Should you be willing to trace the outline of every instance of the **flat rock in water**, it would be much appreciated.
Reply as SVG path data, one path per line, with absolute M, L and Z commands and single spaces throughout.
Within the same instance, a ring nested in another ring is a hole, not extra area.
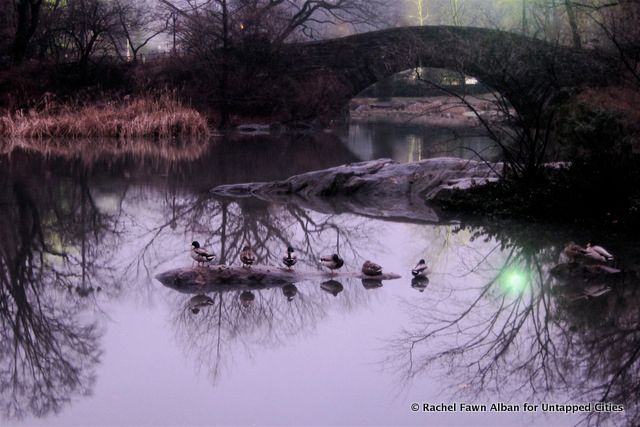
M 452 189 L 465 189 L 475 185 L 482 185 L 497 180 L 503 165 L 455 158 L 434 158 L 411 163 L 399 163 L 389 159 L 382 159 L 344 165 L 323 170 L 310 172 L 294 176 L 282 181 L 228 185 L 216 187 L 212 191 L 215 195 L 231 197 L 254 196 L 268 201 L 293 202 L 303 207 L 326 213 L 350 212 L 380 218 L 398 218 L 432 222 L 439 222 L 439 216 L 424 202 L 440 197 L 445 197 Z
M 166 286 L 184 293 L 199 293 L 203 291 L 228 290 L 262 289 L 282 286 L 306 280 L 320 280 L 350 278 L 384 280 L 391 280 L 401 278 L 395 273 L 385 273 L 375 276 L 367 276 L 357 272 L 337 272 L 333 274 L 321 271 L 302 271 L 294 270 L 290 271 L 284 268 L 258 265 L 254 265 L 250 268 L 235 266 L 219 266 L 188 268 L 181 268 L 167 271 L 157 275 L 156 279 Z

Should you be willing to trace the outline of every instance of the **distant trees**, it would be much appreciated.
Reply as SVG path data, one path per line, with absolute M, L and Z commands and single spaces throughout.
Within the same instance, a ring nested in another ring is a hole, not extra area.
M 640 0 L 610 0 L 606 1 L 596 1 L 575 3 L 597 28 L 603 40 L 601 44 L 613 50 L 618 56 L 636 83 L 640 84 L 640 28 L 638 24 L 640 20 Z
M 165 30 L 167 18 L 158 13 L 157 4 L 151 0 L 142 2 L 131 0 L 54 0 L 50 1 L 38 0 L 17 0 L 15 4 L 9 5 L 0 12 L 0 23 L 15 24 L 6 26 L 15 28 L 9 48 L 13 63 L 18 64 L 28 57 L 51 58 L 57 61 L 66 61 L 72 59 L 82 66 L 86 65 L 90 58 L 95 55 L 101 56 L 106 54 L 120 57 L 124 60 L 137 59 L 139 52 L 152 39 Z
M 97 0 L 75 0 L 67 2 L 66 6 L 57 8 L 53 15 L 52 42 L 63 48 L 64 52 L 73 55 L 82 69 L 86 66 L 90 57 L 98 52 L 104 55 L 108 53 L 113 46 L 111 41 L 119 31 L 118 11 L 114 3 Z
M 311 0 L 214 0 L 200 4 L 191 0 L 159 0 L 182 18 L 181 33 L 186 49 L 202 48 L 215 49 L 246 38 L 263 37 L 274 43 L 306 38 L 321 38 L 327 27 L 348 23 L 354 30 L 375 28 L 382 25 L 383 17 L 380 13 L 387 4 L 381 0 L 327 0 L 323 1 Z
M 164 13 L 155 5 L 145 0 L 133 2 L 134 1 L 115 0 L 114 7 L 119 28 L 111 37 L 112 42 L 115 47 L 118 54 L 125 51 L 124 60 L 129 61 L 136 62 L 140 51 L 154 38 L 166 31 L 169 25 L 170 16 Z
M 628 11 L 638 4 L 636 0 L 404 0 L 405 25 L 438 25 L 475 26 L 495 28 L 515 32 L 556 43 L 582 48 L 585 43 L 590 46 L 589 42 L 595 34 L 600 32 L 592 17 L 593 13 L 598 12 L 600 23 L 605 14 L 611 14 L 615 10 L 618 17 L 628 16 L 627 22 L 632 22 L 637 16 Z M 607 22 L 608 27 L 613 23 Z
M 243 109 L 248 107 L 247 97 L 273 101 L 273 97 L 264 93 L 276 90 L 283 82 L 276 83 L 283 58 L 278 57 L 278 48 L 283 42 L 319 38 L 326 34 L 327 28 L 339 25 L 349 25 L 354 31 L 374 28 L 381 25 L 382 17 L 379 13 L 387 4 L 381 0 L 218 0 L 201 3 L 190 0 L 159 0 L 179 18 L 178 35 L 182 50 L 200 64 L 198 78 L 207 79 L 210 99 L 215 103 L 220 114 L 219 127 L 229 126 L 231 103 L 236 99 L 243 99 Z M 263 104 L 258 109 L 265 111 L 272 107 Z

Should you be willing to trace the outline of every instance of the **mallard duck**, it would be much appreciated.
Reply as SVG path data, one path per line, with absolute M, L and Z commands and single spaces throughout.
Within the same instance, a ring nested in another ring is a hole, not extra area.
M 327 292 L 332 294 L 335 298 L 339 293 L 343 291 L 344 287 L 341 283 L 335 280 L 327 280 L 329 281 L 322 282 L 320 285 L 321 289 L 322 289 Z
M 602 247 L 597 245 L 593 245 L 591 241 L 587 243 L 586 250 L 586 256 L 604 262 L 614 261 L 614 256 Z
M 338 254 L 334 254 L 331 256 L 324 256 L 320 258 L 322 265 L 330 269 L 333 275 L 334 271 L 340 268 L 344 265 L 344 261 Z
M 297 287 L 293 284 L 290 284 L 283 286 L 282 291 L 284 296 L 286 297 L 289 302 L 293 300 L 296 295 L 297 295 L 298 291 Z
M 571 262 L 575 262 L 579 259 L 583 259 L 587 252 L 586 249 L 572 241 L 566 243 L 564 248 L 562 252 L 562 257 L 566 258 L 567 261 Z
M 254 264 L 256 260 L 256 256 L 254 252 L 251 248 L 251 247 L 247 245 L 243 247 L 242 251 L 239 256 L 240 259 L 243 266 L 244 267 L 249 267 L 253 264 Z
M 430 272 L 428 267 L 424 259 L 420 259 L 419 261 L 411 272 L 414 277 L 424 277 Z
M 215 254 L 209 252 L 205 249 L 201 247 L 198 241 L 192 241 L 191 255 L 192 259 L 196 261 L 199 264 L 205 264 L 211 262 L 216 258 Z
M 287 256 L 282 259 L 283 264 L 289 269 L 287 270 L 291 270 L 293 266 L 297 263 L 297 257 L 291 254 L 295 251 L 294 250 L 290 245 L 287 249 Z
M 382 267 L 379 265 L 368 260 L 363 264 L 361 271 L 366 276 L 378 276 L 382 274 Z

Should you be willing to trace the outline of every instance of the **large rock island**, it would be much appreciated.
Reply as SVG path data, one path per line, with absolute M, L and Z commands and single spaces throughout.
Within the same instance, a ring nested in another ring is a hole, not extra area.
M 502 170 L 502 164 L 452 158 L 434 158 L 411 163 L 399 163 L 389 159 L 381 159 L 344 165 L 294 176 L 282 181 L 239 184 L 219 186 L 211 190 L 215 195 L 226 197 L 255 197 L 269 201 L 288 203 L 292 203 L 324 213 L 352 212 L 357 214 L 379 218 L 398 218 L 430 222 L 438 222 L 440 218 L 427 202 L 436 198 L 446 197 L 454 189 L 464 189 L 498 180 Z

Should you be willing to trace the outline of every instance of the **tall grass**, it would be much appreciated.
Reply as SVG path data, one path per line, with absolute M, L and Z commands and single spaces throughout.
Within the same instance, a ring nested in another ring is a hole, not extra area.
M 155 96 L 146 96 L 132 100 L 107 102 L 99 105 L 62 104 L 46 102 L 41 108 L 29 110 L 26 114 L 21 111 L 0 116 L 0 136 L 12 138 L 30 138 L 35 139 L 58 138 L 68 139 L 94 137 L 105 137 L 122 139 L 143 138 L 166 139 L 178 137 L 196 137 L 208 135 L 208 127 L 205 119 L 200 113 L 181 104 L 173 93 L 168 92 Z

